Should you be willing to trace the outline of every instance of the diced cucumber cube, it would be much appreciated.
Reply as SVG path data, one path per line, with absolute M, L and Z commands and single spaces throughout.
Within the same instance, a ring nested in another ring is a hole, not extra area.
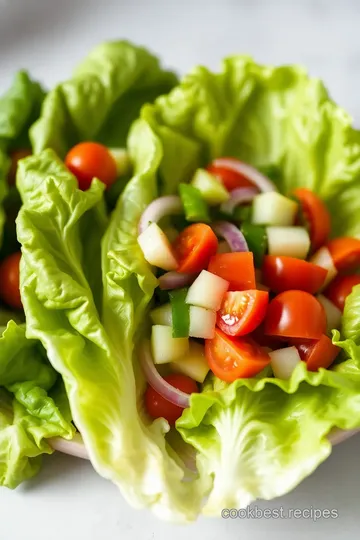
M 253 203 L 252 223 L 260 225 L 265 225 L 288 226 L 293 225 L 298 209 L 298 204 L 294 201 L 284 196 L 277 192 L 266 192 L 258 195 L 254 198 Z
M 169 271 L 172 270 L 176 270 L 178 266 L 176 259 L 172 251 L 171 245 L 168 239 L 162 230 L 156 223 L 152 223 L 142 232 L 138 238 L 138 242 L 146 260 L 152 265 Z
M 302 259 L 306 259 L 308 253 L 310 248 L 310 240 L 309 235 L 306 229 L 302 227 L 285 227 L 271 226 L 266 228 L 268 243 L 268 252 L 270 255 L 287 256 Z
M 216 315 L 215 311 L 196 306 L 190 306 L 190 319 L 189 336 L 196 338 L 211 339 L 215 336 Z
M 324 283 L 322 289 L 325 289 L 330 282 L 334 279 L 338 272 L 335 266 L 331 255 L 329 249 L 324 246 L 319 249 L 311 258 L 310 261 L 315 264 L 327 270 L 327 275 Z
M 172 310 L 170 302 L 154 309 L 150 312 L 150 317 L 154 325 L 157 325 L 172 326 Z
M 203 270 L 190 287 L 186 299 L 186 303 L 195 306 L 203 307 L 203 308 L 216 311 L 220 308 L 223 297 L 229 286 L 229 282 L 220 277 L 213 274 L 205 270 Z
M 205 355 L 204 346 L 197 342 L 190 340 L 189 351 L 182 357 L 171 363 L 170 366 L 174 371 L 181 373 L 190 377 L 199 383 L 203 383 L 209 371 L 209 367 Z
M 324 308 L 326 314 L 327 324 L 327 332 L 330 337 L 332 329 L 339 329 L 341 325 L 342 312 L 327 298 L 320 294 L 317 297 L 318 300 Z
M 151 342 L 151 346 L 153 358 L 155 364 L 163 364 L 175 361 L 186 354 L 189 349 L 189 338 L 172 338 L 172 330 L 171 326 L 157 325 L 152 326 Z
M 280 379 L 289 379 L 297 365 L 301 362 L 301 358 L 295 346 L 285 348 L 276 350 L 268 353 L 271 359 L 271 364 L 272 370 L 275 376 Z
M 211 206 L 215 206 L 220 204 L 226 201 L 230 198 L 230 194 L 219 180 L 215 176 L 203 169 L 199 168 L 195 173 L 191 182 L 191 184 L 199 190 L 204 200 Z

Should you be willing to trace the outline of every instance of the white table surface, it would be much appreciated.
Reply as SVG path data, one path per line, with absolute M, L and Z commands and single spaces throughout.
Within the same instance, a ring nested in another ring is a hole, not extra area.
M 92 46 L 103 40 L 124 37 L 146 45 L 161 55 L 166 64 L 184 72 L 196 63 L 203 63 L 215 68 L 224 55 L 239 52 L 251 53 L 261 62 L 278 63 L 299 62 L 307 66 L 312 74 L 324 78 L 334 98 L 351 112 L 360 124 L 360 2 L 345 0 L 177 0 L 96 0 L 0 0 L 0 90 L 8 84 L 14 71 L 22 67 L 28 68 L 33 75 L 49 85 L 69 75 L 75 62 L 82 58 Z M 263 540 L 302 539 L 307 534 L 320 540 L 340 538 L 351 540 L 359 537 L 360 519 L 359 505 L 360 493 L 360 437 L 355 437 L 335 449 L 331 457 L 308 479 L 289 495 L 271 502 L 258 503 L 263 508 L 319 508 L 338 509 L 338 519 L 320 520 L 315 523 L 311 520 L 215 520 L 203 519 L 185 528 L 159 522 L 146 511 L 136 511 L 128 507 L 114 486 L 98 477 L 87 462 L 59 455 L 46 458 L 42 472 L 35 480 L 13 492 L 0 488 L 0 540 L 112 540 L 116 539 L 137 540 L 181 540 L 185 534 L 186 539 Z

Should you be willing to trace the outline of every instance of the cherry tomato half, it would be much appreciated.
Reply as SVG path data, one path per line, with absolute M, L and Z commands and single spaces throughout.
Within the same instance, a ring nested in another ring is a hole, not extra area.
M 265 317 L 268 304 L 268 292 L 257 290 L 250 290 L 246 291 L 237 291 L 225 293 L 220 309 L 217 313 L 217 324 L 220 329 L 227 334 L 233 336 L 240 336 L 245 335 L 251 332 L 258 326 L 259 326 Z
M 251 181 L 244 176 L 237 172 L 229 168 L 212 164 L 207 167 L 208 172 L 209 172 L 218 178 L 229 192 L 237 188 L 242 187 L 256 187 Z M 235 163 L 239 161 L 234 158 L 226 158 Z
M 270 362 L 270 357 L 254 340 L 249 337 L 230 337 L 218 328 L 215 329 L 215 338 L 205 341 L 205 354 L 210 368 L 215 375 L 220 379 L 227 382 L 231 382 L 239 378 L 247 378 L 252 377 L 264 369 Z
M 164 417 L 169 423 L 171 425 L 175 424 L 176 420 L 181 416 L 184 409 L 170 402 L 159 394 L 148 384 L 145 394 L 145 403 L 147 411 L 152 418 Z M 174 387 L 188 394 L 197 393 L 198 391 L 198 387 L 195 381 L 189 377 L 181 374 L 171 374 L 164 377 L 165 382 L 166 381 Z
M 324 292 L 325 296 L 343 312 L 345 304 L 346 299 L 351 293 L 354 286 L 360 284 L 360 275 L 349 275 L 347 276 L 337 276 L 330 284 Z
M 326 316 L 324 308 L 316 298 L 307 292 L 296 290 L 282 292 L 274 298 L 269 304 L 265 322 L 265 332 L 267 335 L 278 336 L 289 338 L 318 339 L 326 332 Z
M 185 273 L 193 273 L 200 272 L 208 266 L 211 257 L 217 252 L 218 246 L 218 241 L 216 236 L 212 230 L 208 225 L 201 223 L 196 223 L 187 227 L 178 235 L 173 244 L 175 256 L 179 264 L 176 272 Z
M 360 265 L 360 240 L 354 238 L 348 237 L 341 237 L 328 241 L 327 247 L 329 250 L 335 266 L 338 271 L 349 271 Z
M 269 255 L 264 257 L 262 272 L 263 283 L 269 287 L 273 291 L 278 293 L 288 290 L 302 290 L 314 294 L 323 286 L 327 275 L 327 270 L 310 262 L 287 256 L 273 256 Z
M 22 309 L 22 305 L 20 293 L 20 285 L 19 270 L 21 255 L 20 251 L 6 257 L 0 264 L 0 298 L 13 309 Z
M 324 202 L 316 195 L 311 191 L 305 188 L 298 188 L 294 190 L 294 194 L 300 202 L 304 216 L 309 225 L 309 229 L 312 251 L 315 251 L 321 247 L 327 240 L 330 233 L 331 226 L 330 215 Z
M 208 268 L 208 271 L 228 281 L 229 281 L 229 291 L 240 290 L 250 290 L 256 288 L 254 261 L 252 252 L 233 252 L 229 253 L 218 254 L 211 258 Z
M 20 160 L 31 155 L 32 153 L 30 149 L 18 149 L 20 150 L 15 150 L 11 152 L 10 151 L 11 165 L 8 174 L 7 181 L 8 179 L 8 184 L 11 186 L 15 184 L 16 178 L 17 169 L 19 160 Z
M 65 159 L 65 164 L 70 171 L 76 176 L 79 184 L 79 188 L 86 191 L 90 186 L 92 181 L 95 177 L 102 181 L 108 187 L 114 183 L 117 177 L 117 169 L 116 162 L 106 146 L 95 142 L 82 142 L 73 147 L 68 153 Z
M 306 342 L 296 345 L 300 355 L 301 359 L 305 361 L 307 365 L 307 369 L 310 371 L 316 371 L 321 367 L 327 369 L 334 361 L 340 351 L 340 348 L 334 345 L 329 337 L 323 334 L 319 340 Z

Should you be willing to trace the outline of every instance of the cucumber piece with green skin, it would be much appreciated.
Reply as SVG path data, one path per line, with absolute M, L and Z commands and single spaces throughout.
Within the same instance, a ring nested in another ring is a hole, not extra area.
M 215 311 L 196 306 L 190 306 L 190 318 L 189 335 L 190 337 L 206 339 L 213 339 L 215 335 L 216 315 Z
M 301 362 L 300 356 L 295 346 L 285 348 L 276 350 L 268 353 L 271 359 L 271 367 L 275 377 L 285 380 L 289 379 L 297 365 Z
M 211 222 L 208 206 L 198 189 L 191 185 L 182 183 L 179 186 L 179 192 L 182 202 L 186 219 L 190 222 L 198 222 L 209 223 Z
M 227 201 L 230 197 L 229 193 L 223 185 L 215 176 L 203 169 L 199 168 L 195 173 L 191 182 L 191 185 L 198 189 L 202 196 L 205 201 L 211 206 L 215 206 Z
M 324 308 L 326 316 L 327 324 L 327 334 L 331 337 L 333 329 L 339 329 L 341 325 L 342 313 L 330 300 L 321 294 L 320 294 L 316 296 L 318 300 Z
M 267 192 L 256 195 L 253 201 L 252 223 L 259 225 L 290 226 L 294 223 L 299 206 L 297 202 L 284 196 L 277 192 Z
M 255 266 L 259 269 L 262 265 L 264 256 L 266 252 L 267 248 L 267 239 L 265 227 L 248 223 L 243 223 L 240 228 L 240 229 L 244 236 L 248 246 L 249 251 L 253 252 Z
M 182 357 L 171 363 L 170 366 L 174 371 L 188 376 L 199 383 L 203 383 L 209 371 L 209 366 L 205 356 L 204 346 L 197 342 L 190 340 L 189 349 L 185 356 Z
M 172 311 L 172 334 L 174 338 L 179 338 L 188 337 L 189 335 L 190 318 L 189 307 L 185 302 L 188 290 L 187 288 L 180 289 L 169 291 L 170 302 Z
M 155 325 L 172 326 L 172 308 L 170 303 L 168 303 L 154 309 L 150 312 L 150 317 L 153 324 Z
M 161 325 L 155 325 L 152 327 L 151 342 L 151 347 L 154 364 L 164 364 L 172 362 L 185 355 L 189 349 L 189 342 L 188 338 L 173 338 L 172 333 L 172 327 Z
M 117 172 L 117 176 L 122 176 L 128 174 L 130 174 L 131 170 L 131 162 L 129 152 L 124 148 L 109 148 L 109 151 L 113 158 L 116 164 Z
M 203 307 L 203 308 L 216 311 L 220 308 L 224 294 L 229 289 L 229 282 L 220 277 L 213 274 L 205 270 L 203 270 L 190 287 L 186 299 L 186 303 L 194 306 Z
M 271 226 L 266 228 L 269 255 L 285 256 L 294 257 L 300 259 L 306 259 L 308 253 L 310 248 L 310 238 L 307 230 L 302 227 L 285 227 Z
M 152 265 L 169 271 L 177 269 L 178 264 L 172 251 L 171 244 L 166 236 L 159 226 L 155 223 L 151 223 L 139 236 L 137 240 L 144 255 L 144 258 Z

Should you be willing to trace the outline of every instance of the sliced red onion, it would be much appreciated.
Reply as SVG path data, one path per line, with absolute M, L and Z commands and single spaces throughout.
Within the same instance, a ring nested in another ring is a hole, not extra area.
M 72 440 L 67 440 L 60 437 L 52 438 L 48 439 L 48 443 L 54 450 L 70 455 L 84 459 L 90 459 L 82 439 L 81 435 L 77 433 Z
M 275 185 L 265 176 L 253 167 L 236 159 L 228 158 L 218 158 L 213 161 L 212 165 L 224 168 L 230 170 L 239 174 L 245 177 L 255 185 L 262 192 L 277 191 Z
M 236 252 L 248 252 L 249 250 L 247 243 L 244 236 L 240 230 L 236 226 L 229 222 L 224 221 L 215 223 L 212 227 L 216 235 L 224 238 L 229 245 L 231 251 Z
M 170 271 L 161 276 L 158 280 L 160 289 L 165 290 L 169 290 L 174 289 L 181 288 L 193 283 L 198 275 L 197 273 L 181 273 L 174 271 Z
M 356 434 L 360 431 L 359 429 L 347 430 L 343 430 L 336 428 L 329 433 L 328 438 L 332 445 L 335 445 L 345 441 L 346 440 Z
M 182 408 L 186 408 L 189 407 L 189 401 L 190 395 L 177 389 L 165 381 L 159 373 L 154 365 L 150 350 L 149 342 L 144 341 L 139 348 L 140 361 L 146 378 L 148 382 L 154 390 L 168 401 Z
M 138 226 L 138 231 L 140 235 L 149 225 L 149 224 L 154 222 L 156 223 L 162 218 L 166 216 L 171 215 L 179 214 L 183 213 L 183 206 L 181 200 L 179 196 L 165 196 L 158 198 L 151 202 L 144 211 L 140 219 Z
M 254 197 L 258 194 L 258 190 L 254 187 L 254 188 L 239 187 L 230 192 L 230 198 L 227 202 L 222 203 L 220 207 L 221 211 L 227 214 L 232 214 L 236 206 L 243 203 L 247 203 L 252 201 Z

